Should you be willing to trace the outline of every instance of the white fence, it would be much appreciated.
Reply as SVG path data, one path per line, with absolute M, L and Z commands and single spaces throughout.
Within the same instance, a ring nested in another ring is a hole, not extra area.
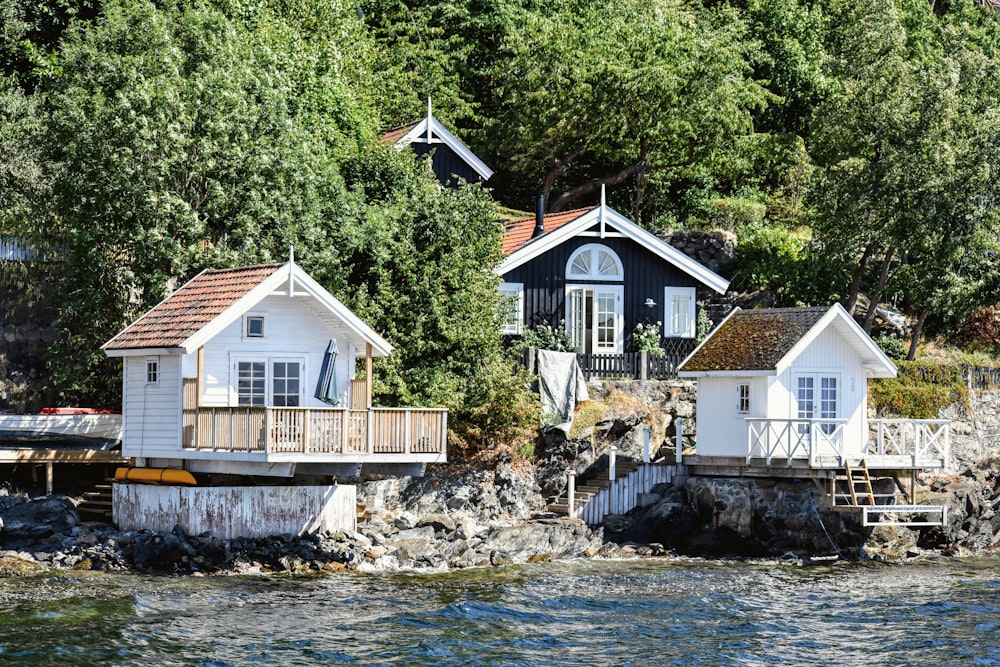
M 610 486 L 601 490 L 575 510 L 574 514 L 589 525 L 601 525 L 606 515 L 624 514 L 637 506 L 640 494 L 649 493 L 655 485 L 663 483 L 672 483 L 677 475 L 677 465 L 640 464 L 635 470 L 611 482 Z

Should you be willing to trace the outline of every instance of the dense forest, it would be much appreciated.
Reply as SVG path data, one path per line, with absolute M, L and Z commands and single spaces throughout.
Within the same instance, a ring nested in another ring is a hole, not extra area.
M 895 305 L 915 319 L 910 356 L 923 335 L 957 335 L 1000 343 L 997 197 L 1000 186 L 1000 20 L 992 3 L 969 0 L 620 0 L 604 3 L 570 0 L 0 0 L 0 235 L 19 239 L 33 250 L 36 262 L 4 266 L 3 279 L 19 298 L 51 301 L 62 335 L 49 351 L 50 392 L 81 402 L 120 393 L 118 371 L 100 354 L 99 345 L 202 268 L 284 259 L 293 245 L 297 261 L 398 347 L 378 369 L 376 395 L 386 403 L 446 405 L 463 442 L 487 444 L 528 424 L 535 408 L 499 348 L 497 283 L 489 270 L 498 258 L 502 209 L 531 210 L 540 193 L 552 211 L 594 204 L 603 185 L 613 206 L 648 228 L 726 229 L 736 235 L 740 260 L 732 277 L 735 290 L 768 290 L 776 304 L 872 304 L 859 312 L 870 331 L 878 302 Z M 485 188 L 442 189 L 419 161 L 377 141 L 387 128 L 422 117 L 429 97 L 439 117 L 497 172 Z

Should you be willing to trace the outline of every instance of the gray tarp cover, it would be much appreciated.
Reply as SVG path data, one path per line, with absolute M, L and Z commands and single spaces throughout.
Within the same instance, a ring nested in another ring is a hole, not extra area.
M 577 355 L 572 352 L 560 352 L 545 350 L 537 350 L 537 369 L 539 376 L 539 391 L 545 418 L 554 422 L 554 426 L 568 433 L 571 427 L 574 410 L 578 403 L 589 400 L 589 396 L 585 378 L 577 362 Z

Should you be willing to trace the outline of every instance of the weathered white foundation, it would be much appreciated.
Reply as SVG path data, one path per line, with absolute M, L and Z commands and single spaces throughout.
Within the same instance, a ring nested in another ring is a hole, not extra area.
M 113 487 L 113 520 L 120 530 L 149 530 L 168 532 L 178 525 L 189 535 L 198 535 L 209 531 L 215 538 L 257 537 L 284 534 L 302 535 L 322 531 L 354 531 L 356 527 L 356 488 L 351 485 L 307 486 L 259 486 L 191 487 L 115 483 Z

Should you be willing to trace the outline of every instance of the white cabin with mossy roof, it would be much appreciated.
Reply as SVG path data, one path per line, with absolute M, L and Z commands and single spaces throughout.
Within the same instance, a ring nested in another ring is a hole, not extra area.
M 868 380 L 895 377 L 897 367 L 839 304 L 829 307 L 734 310 L 680 366 L 679 376 L 697 379 L 697 453 L 699 457 L 741 457 L 747 460 L 779 461 L 804 460 L 813 468 L 841 467 L 845 460 L 866 459 L 868 467 L 903 468 L 941 468 L 947 463 L 948 425 L 946 420 L 868 420 Z
M 446 410 L 425 408 L 373 408 L 371 402 L 372 358 L 388 355 L 393 347 L 293 262 L 204 271 L 102 346 L 107 356 L 123 358 L 123 452 L 141 466 L 182 469 L 207 475 L 248 475 L 307 479 L 372 472 L 419 475 L 425 463 L 446 461 Z M 360 379 L 354 370 L 361 359 L 365 360 L 365 376 Z
M 696 453 L 679 457 L 691 474 L 706 476 L 800 477 L 813 479 L 825 490 L 834 509 L 863 511 L 865 525 L 894 522 L 894 516 L 914 514 L 934 517 L 923 525 L 941 525 L 945 519 L 945 508 L 912 505 L 916 470 L 946 467 L 949 456 L 949 424 L 948 420 L 868 419 L 868 380 L 896 377 L 896 366 L 840 304 L 828 307 L 735 310 L 680 365 L 679 376 L 697 379 Z M 907 505 L 895 504 L 896 493 L 881 497 L 873 491 L 873 478 L 892 478 L 901 490 L 900 472 L 911 473 Z

